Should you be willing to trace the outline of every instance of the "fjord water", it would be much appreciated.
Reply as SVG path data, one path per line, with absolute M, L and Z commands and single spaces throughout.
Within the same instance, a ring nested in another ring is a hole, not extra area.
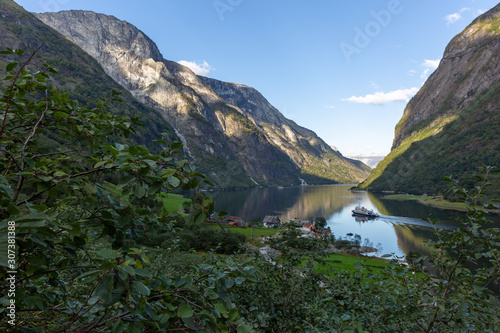
M 227 211 L 230 215 L 239 216 L 248 222 L 257 217 L 262 218 L 267 215 L 278 215 L 282 222 L 297 218 L 305 220 L 321 216 L 325 217 L 335 237 L 349 238 L 348 234 L 361 235 L 362 245 L 368 245 L 379 249 L 378 256 L 392 253 L 398 256 L 404 256 L 411 251 L 417 251 L 423 253 L 429 253 L 424 243 L 430 239 L 435 239 L 432 223 L 422 220 L 430 216 L 440 221 L 435 225 L 440 228 L 449 230 L 459 227 L 460 223 L 452 218 L 465 217 L 465 213 L 449 210 L 443 210 L 423 205 L 415 201 L 399 201 L 383 199 L 382 195 L 364 192 L 352 192 L 348 190 L 353 185 L 331 185 L 327 186 L 306 186 L 282 188 L 259 188 L 237 191 L 222 191 L 210 193 L 214 200 L 216 209 Z M 352 216 L 352 209 L 359 204 L 376 211 L 381 215 L 378 219 L 364 220 Z M 490 216 L 496 227 L 500 226 L 500 216 Z

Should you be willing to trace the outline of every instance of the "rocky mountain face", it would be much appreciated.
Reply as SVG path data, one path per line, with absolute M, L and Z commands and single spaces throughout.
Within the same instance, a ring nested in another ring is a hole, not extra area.
M 421 193 L 436 193 L 443 192 L 445 188 L 440 181 L 440 177 L 452 175 L 467 182 L 473 183 L 469 175 L 483 165 L 500 165 L 500 67 L 500 4 L 474 20 L 462 33 L 452 39 L 446 48 L 439 66 L 405 108 L 403 116 L 396 128 L 392 150 L 361 186 L 375 190 L 391 190 Z
M 300 184 L 304 180 L 309 183 L 359 182 L 367 176 L 368 168 L 360 162 L 349 160 L 333 150 L 312 132 L 287 119 L 253 88 L 197 76 L 189 69 L 177 63 L 164 59 L 157 47 L 145 34 L 131 24 L 111 16 L 85 11 L 65 11 L 57 13 L 35 14 L 39 19 L 59 32 L 97 60 L 107 74 L 144 104 L 157 110 L 175 129 L 178 136 L 185 145 L 185 152 L 207 176 L 219 186 L 282 185 Z
M 286 118 L 256 90 L 250 87 L 234 83 L 230 83 L 200 76 L 201 81 L 211 89 L 227 103 L 236 106 L 250 118 L 270 143 L 279 148 L 292 160 L 295 165 L 300 166 L 302 175 L 300 176 L 314 183 L 314 176 L 318 178 L 336 179 L 341 182 L 356 182 L 366 178 L 367 167 L 357 161 L 346 158 L 339 152 L 328 145 L 312 131 L 298 125 L 294 122 Z
M 70 98 L 78 100 L 82 106 L 89 108 L 95 107 L 100 98 L 109 98 L 111 89 L 121 93 L 120 98 L 125 102 L 110 104 L 111 112 L 132 117 L 139 115 L 145 127 L 138 127 L 136 135 L 132 136 L 135 142 L 146 145 L 151 149 L 160 149 L 153 141 L 159 138 L 159 133 L 167 133 L 173 140 L 178 140 L 172 127 L 155 109 L 148 107 L 141 103 L 124 88 L 108 76 L 97 61 L 59 33 L 45 24 L 11 0 L 0 0 L 0 49 L 3 50 L 8 47 L 22 49 L 26 51 L 24 58 L 25 61 L 33 51 L 41 48 L 28 66 L 30 70 L 41 70 L 44 62 L 57 69 L 60 74 L 51 76 L 52 83 L 58 90 L 69 93 Z M 0 56 L 0 75 L 10 60 L 7 56 Z

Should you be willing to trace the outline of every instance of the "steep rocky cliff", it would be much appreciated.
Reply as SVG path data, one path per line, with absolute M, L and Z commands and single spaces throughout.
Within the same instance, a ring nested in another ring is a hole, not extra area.
M 145 34 L 131 24 L 106 15 L 85 11 L 63 11 L 65 12 L 36 14 L 38 18 L 61 33 L 97 60 L 108 75 L 132 93 L 137 99 L 159 111 L 166 120 L 173 125 L 177 134 L 185 143 L 186 153 L 214 182 L 221 186 L 241 186 L 257 184 L 268 185 L 282 185 L 299 184 L 301 178 L 314 183 L 337 182 L 358 182 L 366 177 L 368 168 L 363 164 L 346 159 L 339 153 L 332 150 L 312 132 L 301 127 L 285 118 L 254 89 L 240 85 L 226 83 L 196 76 L 191 70 L 177 63 L 165 60 L 156 46 Z
M 396 127 L 392 151 L 376 168 L 361 186 L 375 190 L 390 190 L 421 193 L 437 193 L 445 191 L 446 187 L 439 181 L 442 176 L 452 175 L 461 179 L 468 183 L 472 183 L 469 176 L 473 171 L 477 171 L 481 165 L 500 165 L 500 56 L 500 4 L 475 20 L 461 33 L 452 39 L 446 48 L 439 66 L 416 95 L 407 105 L 402 118 Z
M 41 69 L 43 63 L 49 64 L 57 69 L 61 75 L 52 75 L 52 82 L 57 89 L 69 93 L 70 99 L 77 99 L 81 105 L 89 108 L 93 107 L 101 98 L 109 98 L 112 89 L 122 93 L 121 98 L 125 103 L 110 104 L 113 113 L 135 117 L 140 115 L 141 121 L 146 127 L 137 127 L 137 135 L 133 136 L 135 141 L 148 146 L 153 149 L 157 148 L 152 141 L 159 138 L 159 133 L 168 133 L 173 139 L 178 140 L 172 127 L 155 109 L 146 106 L 133 97 L 130 92 L 118 84 L 105 73 L 97 61 L 53 29 L 43 23 L 32 14 L 28 12 L 11 0 L 0 0 L 0 50 L 7 48 L 17 48 L 26 50 L 25 61 L 33 51 L 40 47 L 40 51 L 30 64 L 29 69 Z M 5 56 L 0 56 L 0 74 L 9 60 Z

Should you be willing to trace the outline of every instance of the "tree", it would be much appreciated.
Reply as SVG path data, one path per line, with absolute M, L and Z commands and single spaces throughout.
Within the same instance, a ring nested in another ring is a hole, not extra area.
M 325 218 L 323 217 L 316 217 L 313 222 L 317 229 L 322 229 L 326 227 L 327 226 L 327 222 Z
M 0 287 L 2 291 L 0 300 L 4 305 L 16 301 L 16 328 L 30 328 L 33 332 L 104 331 L 123 332 L 158 331 L 169 327 L 219 329 L 226 327 L 245 329 L 236 310 L 227 305 L 223 308 L 223 302 L 209 285 L 220 283 L 220 271 L 226 276 L 233 274 L 224 268 L 195 268 L 181 283 L 159 267 L 168 253 L 152 253 L 134 241 L 146 231 L 160 226 L 167 227 L 178 217 L 164 210 L 159 195 L 176 189 L 195 190 L 191 220 L 200 224 L 213 209 L 211 198 L 202 196 L 197 189 L 200 182 L 207 180 L 180 156 L 181 143 L 168 144 L 167 137 L 156 140 L 165 147 L 159 155 L 152 154 L 146 147 L 132 144 L 128 138 L 140 120 L 112 115 L 108 110 L 108 102 L 118 102 L 118 94 L 112 90 L 109 100 L 101 100 L 95 109 L 88 109 L 51 87 L 49 74 L 57 74 L 56 70 L 48 65 L 41 71 L 31 71 L 27 69 L 36 52 L 23 62 L 23 51 L 8 49 L 0 52 L 13 60 L 6 66 L 6 86 L 0 99 L 1 120 L 0 129 L 0 242 L 2 246 L 0 260 Z M 2 292 L 8 289 L 7 270 L 15 272 L 15 297 Z M 17 252 L 13 261 L 5 251 L 10 243 L 14 244 Z M 15 243 L 8 238 L 8 230 L 15 234 Z M 2 322 L 9 318 L 2 316 Z
M 288 224 L 270 244 L 282 253 L 271 258 L 271 264 L 260 257 L 219 257 L 209 254 L 201 260 L 191 261 L 186 265 L 174 264 L 174 259 L 184 263 L 177 250 L 179 240 L 174 235 L 159 246 L 145 247 L 140 243 L 158 231 L 174 233 L 174 225 L 201 225 L 213 210 L 213 202 L 197 188 L 205 180 L 180 154 L 181 144 L 161 138 L 156 143 L 166 146 L 160 154 L 152 154 L 146 147 L 134 144 L 127 138 L 139 124 L 139 120 L 111 115 L 107 105 L 119 97 L 113 91 L 108 101 L 102 99 L 95 109 L 86 109 L 51 87 L 49 74 L 55 74 L 55 70 L 46 64 L 43 71 L 32 72 L 26 68 L 36 53 L 22 62 L 23 51 L 8 49 L 2 53 L 16 59 L 7 65 L 6 87 L 0 98 L 0 287 L 1 326 L 28 332 L 123 332 L 160 331 L 249 332 L 253 330 L 267 332 L 392 332 L 407 331 L 430 332 L 495 332 L 500 325 L 498 300 L 488 288 L 500 275 L 500 230 L 488 228 L 485 207 L 480 203 L 484 189 L 489 186 L 487 179 L 496 169 L 486 168 L 474 195 L 461 187 L 455 180 L 448 178 L 470 206 L 462 227 L 451 232 L 437 232 L 439 239 L 431 258 L 413 256 L 411 267 L 392 260 L 390 268 L 375 272 L 361 262 L 354 271 L 335 271 L 325 259 L 333 238 L 325 235 L 312 239 L 302 238 L 295 224 Z M 160 195 L 176 189 L 194 190 L 191 213 L 185 217 L 164 210 Z M 10 326 L 7 306 L 15 301 L 15 326 Z M 428 261 L 438 270 L 434 273 L 425 269 Z M 15 255 L 5 251 L 12 245 L 17 250 Z

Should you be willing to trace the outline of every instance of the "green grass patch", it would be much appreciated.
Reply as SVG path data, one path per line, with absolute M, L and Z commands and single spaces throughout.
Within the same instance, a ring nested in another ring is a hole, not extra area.
M 350 271 L 355 271 L 360 269 L 355 265 L 361 263 L 369 270 L 378 271 L 385 268 L 390 266 L 390 262 L 387 260 L 379 258 L 361 256 L 351 255 L 339 253 L 334 253 L 336 254 L 332 254 L 325 259 L 324 258 L 325 264 L 318 267 L 318 271 L 323 273 L 328 276 L 333 277 L 337 271 L 341 270 Z
M 192 200 L 182 197 L 181 195 L 173 194 L 162 194 L 162 199 L 164 208 L 169 212 L 175 212 L 183 208 L 183 203 L 185 202 L 189 202 Z
M 230 231 L 235 232 L 241 233 L 247 236 L 248 238 L 252 236 L 252 228 L 253 230 L 253 236 L 255 237 L 260 236 L 258 237 L 265 236 L 263 237 L 269 236 L 273 236 L 281 229 L 275 228 L 253 228 L 247 227 L 249 228 L 239 227 L 232 227 L 228 226 L 228 230 L 232 230 Z
M 462 211 L 466 211 L 468 206 L 465 202 L 453 202 L 446 200 L 441 196 L 421 196 L 417 195 L 397 194 L 392 195 L 387 195 L 383 197 L 384 199 L 397 200 L 414 200 L 419 202 L 425 205 L 431 206 L 439 208 L 443 208 Z M 500 213 L 500 210 L 490 210 L 490 212 Z

